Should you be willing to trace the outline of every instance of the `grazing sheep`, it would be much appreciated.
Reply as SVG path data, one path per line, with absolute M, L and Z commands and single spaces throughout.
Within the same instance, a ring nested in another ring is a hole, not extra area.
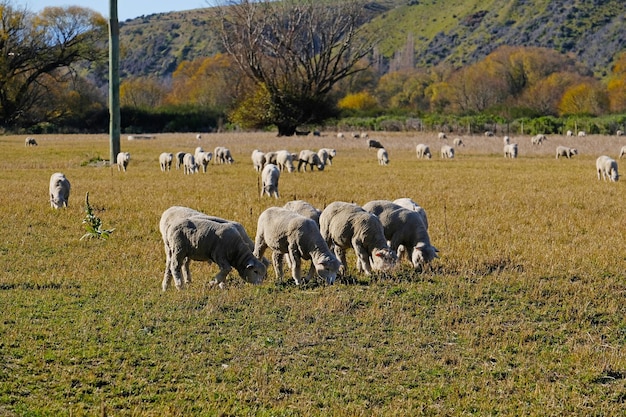
M 211 152 L 207 152 L 201 151 L 203 152 L 199 152 L 194 156 L 195 162 L 198 167 L 202 166 L 203 172 L 204 173 L 208 172 L 207 171 L 207 167 L 212 159 L 213 155 Z
M 284 255 L 288 257 L 288 262 L 292 270 L 292 276 L 297 286 L 302 283 L 301 260 L 311 260 L 311 266 L 304 283 L 312 278 L 314 271 L 329 284 L 333 284 L 341 264 L 336 257 L 330 250 L 326 242 L 321 235 L 318 225 L 312 220 L 288 209 L 276 207 L 272 207 L 265 210 L 258 218 L 254 254 L 257 258 L 261 258 L 268 247 L 273 251 L 273 264 L 278 278 L 281 282 L 283 278 L 283 259 Z
M 447 139 L 447 135 L 443 132 L 439 132 L 438 135 L 438 139 L 443 140 Z
M 360 137 L 360 133 L 356 132 L 352 132 L 352 138 L 357 139 L 361 138 Z
M 202 135 L 201 134 L 197 134 L 196 137 L 197 140 L 201 140 L 202 139 Z
M 340 139 L 345 139 L 345 134 L 342 132 L 338 132 L 337 134 L 337 138 Z
M 268 164 L 272 164 L 277 165 L 277 152 L 271 151 L 266 153 L 265 154 L 265 163 Z
M 321 211 L 309 203 L 305 201 L 301 200 L 294 200 L 286 203 L 283 207 L 288 210 L 295 212 L 305 217 L 312 219 L 319 226 L 319 219 Z
M 36 146 L 38 145 L 35 139 L 36 138 L 30 137 L 26 137 L 25 142 L 25 146 Z
M 334 246 L 335 254 L 342 263 L 342 273 L 345 273 L 346 263 L 346 250 L 351 248 L 355 251 L 357 258 L 357 269 L 369 276 L 372 270 L 377 271 L 385 271 L 394 267 L 397 262 L 397 255 L 389 246 L 385 237 L 383 227 L 379 219 L 374 215 L 367 212 L 362 208 L 354 204 L 337 201 L 328 205 L 322 212 L 320 216 L 320 231 L 330 248 Z
M 388 165 L 389 163 L 389 158 L 388 153 L 385 148 L 380 148 L 377 153 L 377 157 L 379 165 Z
M 261 177 L 262 177 L 262 183 L 261 198 L 265 194 L 271 197 L 273 195 L 277 199 L 279 198 L 278 185 L 279 184 L 280 172 L 279 168 L 273 164 L 267 164 L 263 169 Z
M 510 158 L 514 159 L 517 158 L 518 154 L 518 145 L 515 143 L 510 144 L 504 145 L 504 157 L 506 158 Z
M 448 145 L 445 145 L 441 147 L 441 158 L 444 159 L 450 159 L 454 158 L 455 154 L 455 152 L 454 148 Z
M 420 144 L 416 145 L 416 150 L 417 158 L 420 159 L 426 157 L 426 158 L 431 159 L 432 155 L 430 151 L 429 146 L 424 144 Z
M 253 150 L 253 151 L 251 155 L 251 160 L 252 160 L 255 171 L 260 172 L 261 172 L 266 162 L 266 158 L 265 154 L 261 151 L 257 149 Z
M 215 164 L 230 164 L 234 163 L 234 159 L 232 158 L 231 153 L 229 149 L 221 146 L 219 146 L 214 149 Z
M 380 149 L 385 147 L 378 141 L 373 139 L 368 139 L 367 142 L 368 148 Z
M 584 137 L 586 136 L 586 132 L 584 131 L 579 131 L 577 135 L 579 137 Z
M 612 182 L 616 182 L 619 178 L 617 162 L 613 159 L 604 155 L 597 158 L 596 162 L 596 166 L 598 178 L 599 181 L 602 175 L 603 181 L 608 179 Z
M 171 170 L 171 166 L 173 159 L 173 154 L 171 153 L 164 152 L 160 154 L 159 158 L 160 168 L 162 172 L 169 171 Z
M 116 159 L 117 163 L 118 171 L 119 171 L 123 170 L 125 173 L 130 159 L 130 153 L 126 152 L 119 152 Z
M 626 155 L 626 146 L 623 146 L 620 151 L 619 159 L 620 159 L 624 156 Z
M 321 162 L 326 166 L 328 163 L 328 165 L 332 165 L 332 161 L 333 159 L 336 155 L 336 150 L 331 148 L 322 148 L 318 150 L 318 158 L 319 156 Z
M 504 136 L 503 139 L 503 144 L 506 145 L 510 144 L 510 137 L 508 136 Z
M 422 215 L 415 211 L 407 209 L 390 201 L 384 200 L 377 200 L 366 203 L 363 207 L 363 209 L 377 216 L 383 226 L 385 237 L 390 244 L 391 249 L 398 252 L 399 259 L 405 251 L 409 257 L 415 269 L 423 269 L 424 265 L 430 263 L 433 259 L 438 257 L 437 253 L 438 249 L 431 245 L 426 225 L 423 223 Z
M 166 266 L 161 290 L 166 291 L 169 281 L 173 277 L 177 289 L 182 289 L 184 284 L 191 283 L 191 274 L 189 268 L 190 260 L 213 262 L 219 267 L 220 271 L 210 283 L 217 284 L 223 289 L 226 276 L 234 267 L 246 282 L 257 284 L 261 283 L 266 273 L 266 266 L 254 256 L 248 243 L 244 241 L 237 227 L 229 222 L 223 223 L 211 220 L 200 212 L 189 214 L 189 208 L 174 206 L 163 212 L 159 225 L 164 243 L 166 258 Z
M 49 192 L 51 207 L 57 209 L 63 207 L 68 207 L 70 191 L 71 187 L 70 183 L 63 173 L 55 173 L 50 176 Z
M 494 132 L 492 131 L 485 131 L 484 135 L 487 137 L 491 137 L 495 136 Z
M 465 146 L 464 141 L 463 143 L 462 139 L 457 137 L 453 140 L 453 144 L 456 148 L 457 147 Z
M 547 141 L 547 137 L 545 135 L 541 134 L 537 134 L 531 138 L 531 144 L 534 145 L 543 145 L 541 144 L 545 141 Z
M 426 228 L 428 231 L 428 221 L 427 216 L 425 210 L 414 201 L 409 198 L 399 198 L 395 200 L 394 199 L 393 203 L 398 205 L 409 210 L 415 211 L 415 212 L 419 213 Z
M 293 163 L 292 155 L 289 151 L 285 150 L 281 150 L 276 152 L 276 164 L 279 168 L 282 171 L 286 170 L 290 173 L 296 171 Z
M 178 169 L 182 166 L 183 166 L 184 161 L 184 157 L 186 153 L 187 152 L 178 152 L 175 154 L 176 160 L 176 169 Z
M 363 139 L 367 139 L 369 136 L 367 132 L 361 132 L 359 136 L 359 137 Z
M 194 153 L 194 157 L 197 161 L 199 158 L 200 153 L 204 152 L 204 151 L 202 147 L 196 147 Z
M 564 146 L 557 146 L 556 151 L 556 159 L 558 159 L 562 156 L 568 158 L 568 159 L 572 157 L 573 155 L 577 155 L 578 153 L 577 149 L 575 148 L 571 148 Z
M 624 134 L 625 133 L 621 130 L 617 130 L 616 132 L 616 136 L 623 136 Z
M 298 165 L 297 169 L 299 172 L 302 166 L 305 172 L 308 164 L 312 172 L 316 166 L 320 171 L 324 170 L 324 166 L 321 161 L 318 155 L 314 152 L 310 150 L 303 150 L 299 153 L 298 160 Z
M 190 175 L 198 172 L 198 167 L 197 167 L 194 155 L 190 153 L 186 153 L 184 156 L 183 160 L 183 164 L 184 174 Z
M 569 130 L 567 130 L 566 135 L 568 137 L 572 137 L 574 136 L 573 131 Z

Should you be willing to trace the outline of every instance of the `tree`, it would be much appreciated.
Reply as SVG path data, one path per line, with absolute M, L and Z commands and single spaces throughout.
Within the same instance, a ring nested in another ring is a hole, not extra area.
M 127 79 L 122 82 L 120 86 L 120 102 L 121 106 L 126 106 L 140 108 L 152 109 L 161 105 L 167 92 L 165 87 L 162 82 L 152 77 L 140 77 Z
M 329 93 L 337 82 L 363 69 L 356 64 L 372 51 L 373 40 L 360 37 L 359 28 L 364 23 L 363 4 L 360 0 L 336 2 L 309 0 L 262 1 L 240 0 L 231 2 L 227 7 L 220 7 L 218 13 L 221 35 L 224 47 L 243 71 L 267 92 L 271 104 L 267 121 L 278 126 L 278 135 L 292 136 L 298 126 L 305 123 L 319 122 L 330 116 L 333 108 Z
M 29 117 L 29 112 L 47 93 L 47 86 L 50 77 L 67 76 L 67 71 L 58 71 L 83 61 L 96 61 L 105 57 L 106 21 L 101 15 L 89 9 L 78 7 L 48 7 L 38 14 L 34 14 L 26 10 L 13 7 L 9 0 L 0 0 L 0 123 L 6 127 L 34 122 Z

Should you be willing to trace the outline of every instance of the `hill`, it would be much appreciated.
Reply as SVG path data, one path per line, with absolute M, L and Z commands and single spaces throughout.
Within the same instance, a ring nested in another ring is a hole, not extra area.
M 622 0 L 577 0 L 563 1 L 535 0 L 390 0 L 368 3 L 366 7 L 367 17 L 364 30 L 384 33 L 378 48 L 386 64 L 408 46 L 414 50 L 414 63 L 419 66 L 430 66 L 442 63 L 460 66 L 480 60 L 501 45 L 549 47 L 575 56 L 598 75 L 603 76 L 609 68 L 615 54 L 625 48 L 626 40 L 625 16 Z M 210 56 L 221 50 L 217 34 L 210 26 L 211 8 L 188 11 L 154 14 L 122 22 L 120 26 L 120 39 L 122 47 L 122 61 L 120 65 L 123 76 L 155 75 L 161 77 L 169 77 L 180 62 L 203 56 Z

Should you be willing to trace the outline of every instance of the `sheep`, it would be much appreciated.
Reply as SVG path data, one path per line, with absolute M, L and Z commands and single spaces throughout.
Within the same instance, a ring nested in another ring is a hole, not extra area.
M 337 134 L 337 138 L 340 139 L 345 139 L 345 134 L 342 132 L 338 132 Z
M 197 134 L 196 137 L 197 140 L 201 140 L 202 139 L 202 135 L 201 134 Z
M 351 136 L 352 136 L 353 139 L 359 139 L 360 137 L 360 133 L 356 132 L 352 132 Z
M 584 137 L 586 136 L 586 132 L 584 131 L 579 131 L 577 135 L 579 137 Z
M 261 177 L 262 177 L 262 181 L 261 198 L 265 194 L 271 197 L 273 195 L 277 200 L 279 197 L 278 186 L 280 175 L 280 170 L 276 165 L 272 164 L 267 164 L 263 169 Z
M 569 130 L 567 130 L 566 135 L 568 137 L 572 137 L 574 136 L 573 131 Z
M 202 147 L 196 147 L 194 151 L 194 157 L 197 161 L 199 158 L 200 153 L 204 152 L 204 151 Z
M 234 163 L 234 159 L 232 158 L 231 153 L 229 149 L 221 146 L 219 146 L 214 149 L 214 155 L 215 159 L 214 163 L 217 164 L 230 164 Z
M 268 164 L 272 164 L 277 165 L 277 152 L 271 151 L 266 153 L 265 154 L 265 163 Z
M 454 158 L 455 152 L 454 148 L 448 145 L 445 145 L 441 147 L 441 158 L 444 159 L 450 159 Z
M 292 276 L 296 285 L 302 284 L 301 260 L 311 260 L 311 265 L 304 283 L 312 278 L 314 271 L 329 284 L 333 284 L 341 264 L 334 254 L 330 250 L 326 242 L 321 235 L 318 225 L 312 220 L 288 209 L 277 207 L 270 207 L 259 216 L 257 224 L 257 232 L 255 240 L 255 246 L 253 254 L 258 258 L 262 257 L 268 246 L 273 252 L 273 264 L 278 278 L 281 282 L 283 278 L 283 256 L 288 257 L 288 262 L 292 271 Z
M 405 208 L 419 213 L 425 226 L 426 230 L 428 230 L 428 222 L 427 215 L 424 209 L 416 203 L 416 202 L 409 198 L 399 198 L 395 200 L 394 199 L 393 203 Z
M 298 160 L 298 165 L 297 169 L 299 172 L 302 166 L 305 172 L 308 164 L 312 172 L 316 166 L 320 171 L 324 170 L 324 166 L 321 161 L 318 155 L 314 152 L 310 150 L 303 150 L 299 153 Z
M 63 173 L 58 172 L 51 175 L 50 179 L 49 190 L 49 195 L 51 206 L 52 208 L 57 209 L 63 207 L 68 207 L 71 186 L 69 181 Z
M 190 153 L 186 153 L 184 156 L 183 160 L 183 164 L 184 174 L 190 175 L 198 172 L 198 167 L 197 167 L 194 155 Z
M 415 211 L 407 209 L 390 201 L 384 200 L 374 200 L 363 205 L 363 209 L 377 216 L 383 226 L 385 237 L 390 244 L 391 249 L 398 252 L 399 259 L 405 251 L 410 258 L 415 269 L 423 269 L 423 267 L 437 257 L 438 249 L 431 245 L 426 226 L 423 221 L 422 215 Z
M 624 134 L 625 133 L 621 130 L 617 130 L 616 132 L 616 136 L 623 136 Z
M 301 200 L 294 200 L 286 203 L 283 207 L 288 210 L 295 212 L 305 217 L 312 219 L 319 226 L 319 219 L 321 211 L 309 203 L 305 201 Z
M 431 160 L 432 156 L 432 155 L 430 151 L 429 146 L 424 144 L 420 144 L 416 145 L 416 150 L 417 158 L 420 159 L 425 157 Z
M 336 150 L 331 148 L 322 148 L 318 150 L 318 158 L 319 156 L 321 162 L 325 165 L 332 165 L 332 161 L 333 159 L 336 155 Z
M 276 152 L 276 164 L 281 171 L 287 170 L 289 173 L 294 172 L 295 168 L 293 164 L 292 155 L 289 151 L 285 150 L 281 150 Z
M 456 148 L 457 147 L 465 146 L 464 141 L 463 143 L 462 139 L 457 137 L 453 140 L 453 144 Z
M 122 171 L 126 172 L 128 164 L 130 160 L 130 153 L 126 152 L 119 152 L 116 159 L 117 163 L 118 171 L 124 170 Z
M 176 169 L 178 169 L 182 166 L 183 166 L 184 161 L 184 157 L 186 153 L 181 151 L 182 152 L 178 152 L 175 154 L 176 160 Z
M 439 140 L 443 140 L 447 139 L 447 135 L 443 132 L 439 132 L 438 134 L 438 138 Z
M 494 132 L 492 131 L 485 131 L 484 134 L 485 137 L 491 137 L 495 136 Z
M 577 155 L 579 153 L 578 152 L 576 148 L 571 148 L 563 146 L 557 146 L 556 151 L 556 159 L 558 159 L 562 156 L 568 158 L 568 159 L 572 157 L 573 155 Z
M 367 132 L 361 132 L 359 136 L 359 137 L 363 139 L 367 139 L 369 136 Z
M 367 142 L 368 150 L 369 148 L 380 149 L 385 147 L 378 141 L 373 139 L 372 139 L 368 139 Z
M 199 152 L 194 156 L 195 162 L 199 170 L 200 165 L 201 167 L 202 165 L 203 173 L 207 173 L 207 168 L 213 156 L 214 155 L 210 152 L 206 152 L 202 151 L 200 152 Z
M 380 148 L 377 153 L 377 157 L 379 165 L 388 165 L 389 163 L 389 158 L 388 153 L 385 148 Z
M 517 158 L 518 154 L 518 146 L 515 142 L 510 144 L 504 145 L 504 157 L 506 158 L 510 158 L 514 159 Z
M 503 144 L 506 145 L 510 144 L 510 137 L 508 136 L 504 136 L 503 139 Z
M 541 144 L 545 141 L 547 141 L 547 137 L 545 135 L 541 134 L 537 134 L 531 138 L 531 144 L 534 145 L 543 145 Z
M 623 146 L 620 151 L 619 159 L 620 159 L 624 156 L 626 155 L 626 146 Z
M 619 178 L 617 162 L 613 159 L 605 155 L 604 155 L 597 158 L 596 162 L 596 166 L 598 178 L 599 181 L 602 175 L 603 181 L 608 179 L 612 182 L 616 182 Z
M 189 213 L 190 208 L 173 206 L 163 212 L 159 226 L 164 244 L 166 256 L 166 266 L 161 290 L 166 291 L 169 281 L 173 277 L 176 288 L 180 290 L 184 284 L 191 284 L 191 274 L 189 268 L 190 260 L 213 262 L 221 269 L 210 284 L 218 284 L 220 288 L 224 288 L 224 282 L 230 271 L 234 268 L 245 281 L 255 284 L 261 283 L 266 273 L 266 266 L 254 256 L 249 244 L 245 242 L 236 226 L 229 222 L 220 222 L 211 220 L 205 215 L 199 212 Z
M 35 139 L 36 138 L 30 137 L 26 137 L 25 142 L 25 146 L 37 146 L 38 144 Z
M 251 155 L 251 159 L 253 163 L 253 166 L 256 172 L 261 172 L 266 162 L 266 158 L 265 154 L 261 151 L 257 149 L 254 149 Z
M 169 171 L 171 170 L 171 166 L 173 159 L 173 154 L 171 153 L 164 152 L 160 154 L 159 158 L 160 168 L 162 172 Z
M 357 269 L 369 276 L 372 271 L 386 271 L 392 269 L 397 264 L 397 255 L 389 246 L 385 237 L 383 226 L 378 218 L 355 204 L 339 201 L 335 201 L 325 208 L 320 216 L 320 233 L 326 241 L 329 247 L 334 247 L 335 254 L 342 264 L 341 273 L 345 273 L 346 263 L 346 250 L 351 248 L 355 251 L 357 258 Z

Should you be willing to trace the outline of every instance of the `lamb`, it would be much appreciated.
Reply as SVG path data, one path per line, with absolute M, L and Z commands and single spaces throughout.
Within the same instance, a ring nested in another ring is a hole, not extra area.
M 624 156 L 626 155 L 626 146 L 623 146 L 620 151 L 619 159 L 620 159 Z
M 386 200 L 376 200 L 366 203 L 363 207 L 363 209 L 377 216 L 383 226 L 385 237 L 388 241 L 392 250 L 397 251 L 399 259 L 406 250 L 415 269 L 421 269 L 435 258 L 437 258 L 438 249 L 431 245 L 429 236 L 421 215 L 417 212 L 405 208 Z
M 122 171 L 126 172 L 128 164 L 130 160 L 130 153 L 126 152 L 119 152 L 116 159 L 117 163 L 118 171 L 124 170 Z
M 294 200 L 286 203 L 283 207 L 288 210 L 295 212 L 307 218 L 314 220 L 319 228 L 319 219 L 321 211 L 309 203 L 305 201 L 301 200 Z
M 504 157 L 506 158 L 510 158 L 514 159 L 517 158 L 518 152 L 518 145 L 515 143 L 510 144 L 504 145 Z
M 508 136 L 504 136 L 503 139 L 503 144 L 506 145 L 510 144 L 510 137 Z
M 178 169 L 182 166 L 183 166 L 184 161 L 184 157 L 186 153 L 187 152 L 177 152 L 175 156 L 176 158 L 176 169 Z
M 545 135 L 541 134 L 537 134 L 531 138 L 531 144 L 534 145 L 543 145 L 541 144 L 545 141 L 547 141 L 547 137 Z
M 618 167 L 617 162 L 613 159 L 604 155 L 597 158 L 596 163 L 597 174 L 598 176 L 598 180 L 600 180 L 601 175 L 603 180 L 609 179 L 611 182 L 615 182 L 619 180 Z
M 441 158 L 444 159 L 450 159 L 454 158 L 455 151 L 454 148 L 448 145 L 445 145 L 441 147 Z
M 271 197 L 273 195 L 277 200 L 279 197 L 278 186 L 280 175 L 280 170 L 276 165 L 272 164 L 267 164 L 263 169 L 261 177 L 262 177 L 262 183 L 261 198 L 265 194 Z
M 410 198 L 399 198 L 395 200 L 394 199 L 393 203 L 398 205 L 409 210 L 415 211 L 415 212 L 419 213 L 425 226 L 426 230 L 428 230 L 428 221 L 427 216 L 425 210 Z
M 573 155 L 577 155 L 578 153 L 577 149 L 575 148 L 571 148 L 564 146 L 558 146 L 556 149 L 556 159 L 558 159 L 562 156 L 567 158 L 570 159 Z
M 388 153 L 385 148 L 380 148 L 377 153 L 377 157 L 379 165 L 388 165 L 389 163 L 389 158 Z
M 447 139 L 447 135 L 443 132 L 439 132 L 438 134 L 438 138 L 439 140 L 443 140 Z
M 251 155 L 251 159 L 253 163 L 254 168 L 256 172 L 261 172 L 266 162 L 266 158 L 265 154 L 261 151 L 257 149 L 254 149 Z
M 312 172 L 316 166 L 320 171 L 324 170 L 324 166 L 321 161 L 318 155 L 314 152 L 310 150 L 303 150 L 299 153 L 298 160 L 298 165 L 297 169 L 299 172 L 301 167 L 304 167 L 305 172 L 308 164 Z
M 236 226 L 229 222 L 223 223 L 211 220 L 200 212 L 189 214 L 189 208 L 174 206 L 163 212 L 159 225 L 164 243 L 166 258 L 166 266 L 161 290 L 166 291 L 169 281 L 173 277 L 176 288 L 180 290 L 184 284 L 191 284 L 191 274 L 189 268 L 190 260 L 213 262 L 221 269 L 211 282 L 223 289 L 225 280 L 230 271 L 235 268 L 243 279 L 249 283 L 258 284 L 264 279 L 266 272 L 266 266 L 254 256 L 249 246 L 242 238 Z
M 431 159 L 432 155 L 430 151 L 429 146 L 424 144 L 420 144 L 416 145 L 416 150 L 417 158 L 420 159 L 426 157 L 426 158 Z
M 293 164 L 292 155 L 289 151 L 285 150 L 281 150 L 276 152 L 276 164 L 281 171 L 287 170 L 289 173 L 294 172 L 295 168 Z
M 221 146 L 219 146 L 214 149 L 215 164 L 230 164 L 234 163 L 234 159 L 232 158 L 231 153 L 229 149 Z
M 49 192 L 51 207 L 55 209 L 63 207 L 68 207 L 69 198 L 71 186 L 69 181 L 63 173 L 58 172 L 51 175 L 50 180 L 49 188 Z
M 397 255 L 389 246 L 384 235 L 384 229 L 378 217 L 351 203 L 337 201 L 328 205 L 322 212 L 320 216 L 320 233 L 326 241 L 329 247 L 334 247 L 335 254 L 342 264 L 341 273 L 345 272 L 346 265 L 346 250 L 351 248 L 355 251 L 357 258 L 357 269 L 369 276 L 372 271 L 386 271 L 392 269 L 397 264 Z
M 202 165 L 203 173 L 207 173 L 207 168 L 213 156 L 214 155 L 210 152 L 206 152 L 203 151 L 199 152 L 194 156 L 195 162 L 198 168 Z
M 336 257 L 330 250 L 326 242 L 322 237 L 317 224 L 312 220 L 288 209 L 276 207 L 270 207 L 261 214 L 258 219 L 254 253 L 257 258 L 261 258 L 268 247 L 273 251 L 273 264 L 278 278 L 281 282 L 283 278 L 283 257 L 287 255 L 292 272 L 292 276 L 297 286 L 303 282 L 301 268 L 302 260 L 311 260 L 311 266 L 304 283 L 312 278 L 314 271 L 329 284 L 333 284 L 341 264 Z
M 368 149 L 370 148 L 379 149 L 384 148 L 384 147 L 379 141 L 372 139 L 368 139 L 367 141 Z
M 26 137 L 25 142 L 25 146 L 37 146 L 38 144 L 35 139 L 36 138 L 30 137 Z
M 457 147 L 465 146 L 464 141 L 463 143 L 462 139 L 457 137 L 453 140 L 453 144 L 456 148 Z
M 183 163 L 184 174 L 190 175 L 198 172 L 198 167 L 197 167 L 194 155 L 189 153 L 184 154 Z
M 171 170 L 171 166 L 173 159 L 173 154 L 171 153 L 164 152 L 159 155 L 160 168 L 162 172 L 169 171 Z

